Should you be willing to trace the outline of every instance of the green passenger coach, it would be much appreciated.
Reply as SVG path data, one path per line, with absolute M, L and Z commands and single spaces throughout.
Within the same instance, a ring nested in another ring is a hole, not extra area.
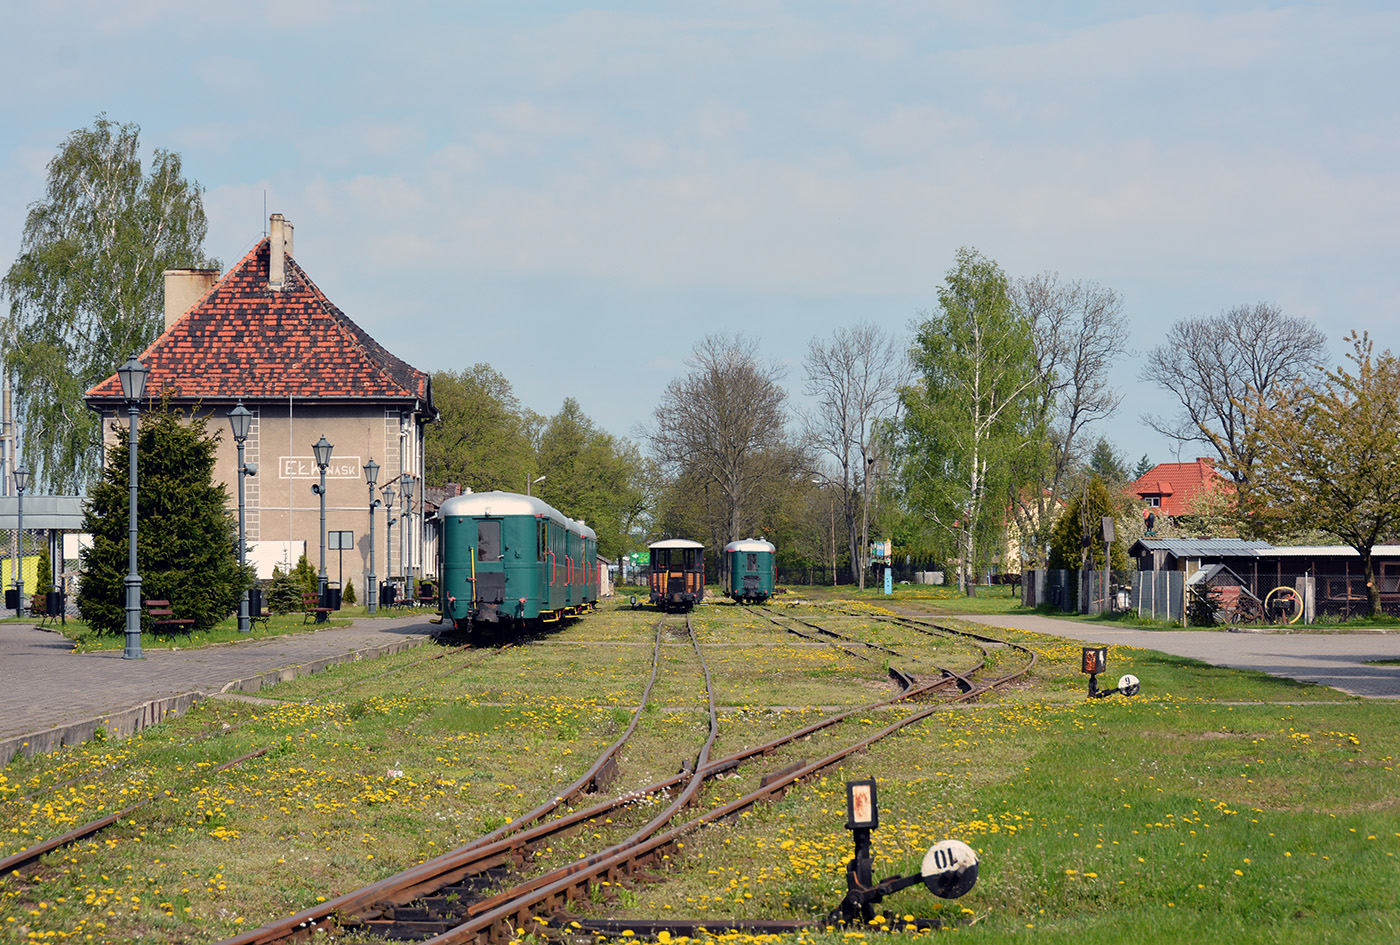
M 545 624 L 594 610 L 598 598 L 597 539 L 593 529 L 566 516 L 536 497 L 498 491 L 460 495 L 447 499 L 439 509 L 440 545 L 440 602 L 443 619 L 466 631 L 477 623 Z
M 760 603 L 765 601 L 774 593 L 775 579 L 775 545 L 763 539 L 747 539 L 731 542 L 724 547 L 728 575 L 726 593 L 739 603 Z

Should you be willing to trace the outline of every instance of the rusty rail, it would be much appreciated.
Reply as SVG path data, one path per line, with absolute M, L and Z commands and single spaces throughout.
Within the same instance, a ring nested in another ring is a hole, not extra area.
M 860 714 L 954 686 L 962 690 L 939 704 L 928 706 L 815 762 L 792 765 L 769 775 L 759 789 L 663 833 L 653 833 L 664 820 L 660 817 L 626 840 L 567 867 L 523 883 L 515 889 L 469 907 L 468 921 L 428 941 L 439 943 L 472 941 L 483 935 L 490 941 L 507 941 L 536 908 L 555 909 L 585 893 L 589 884 L 642 866 L 662 855 L 662 851 L 704 824 L 734 816 L 755 803 L 781 794 L 787 787 L 952 704 L 970 700 L 1029 671 L 1036 659 L 1034 652 L 1020 646 L 1030 657 L 1028 665 L 979 687 L 970 679 L 984 664 L 958 674 L 944 669 L 942 678 L 919 685 L 906 676 L 910 686 L 889 697 L 824 718 L 771 741 L 707 763 L 697 763 L 694 774 L 683 773 L 611 801 L 520 832 L 511 837 L 491 840 L 485 837 L 405 871 L 270 924 L 226 940 L 222 945 L 254 945 L 305 940 L 333 926 L 372 923 L 387 912 L 466 878 L 510 862 L 524 861 L 523 850 L 535 841 L 603 815 L 651 794 L 667 793 L 688 781 L 693 787 L 744 762 Z M 668 807 L 667 818 L 685 805 L 679 800 Z

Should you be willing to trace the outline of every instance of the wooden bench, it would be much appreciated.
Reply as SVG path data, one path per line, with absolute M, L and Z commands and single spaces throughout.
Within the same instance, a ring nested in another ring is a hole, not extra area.
M 331 608 L 319 606 L 319 596 L 315 593 L 303 593 L 303 611 L 304 615 L 303 626 L 314 618 L 314 622 L 319 624 L 326 621 L 332 612 Z
M 170 600 L 163 600 L 147 599 L 145 603 L 147 616 L 150 620 L 153 632 L 158 635 L 165 633 L 184 633 L 188 639 L 192 639 L 192 626 L 195 620 L 175 618 Z

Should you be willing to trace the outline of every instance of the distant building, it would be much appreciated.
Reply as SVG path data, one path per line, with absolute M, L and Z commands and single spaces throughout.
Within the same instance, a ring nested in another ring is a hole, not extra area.
M 379 465 L 378 486 L 393 485 L 397 493 L 389 527 L 384 507 L 375 511 L 376 574 L 381 581 L 402 576 L 410 566 L 415 576 L 433 576 L 436 564 L 423 529 L 424 425 L 436 418 L 429 376 L 387 351 L 326 297 L 293 258 L 292 224 L 274 213 L 268 235 L 221 278 L 212 270 L 174 270 L 165 272 L 165 332 L 139 357 L 149 370 L 144 410 L 163 399 L 209 418 L 210 430 L 222 430 L 215 471 L 229 487 L 231 509 L 237 510 L 237 454 L 226 416 L 240 400 L 254 416 L 244 456 L 259 472 L 246 480 L 246 533 L 260 577 L 268 578 L 274 565 L 292 566 L 304 551 L 313 567 L 318 566 L 320 500 L 310 488 L 320 478 L 311 447 L 324 435 L 334 448 L 327 474 L 326 531 L 352 534 L 350 549 L 326 552 L 328 579 L 353 581 L 362 602 L 369 565 L 370 494 L 362 467 L 372 459 Z M 128 422 L 118 378 L 114 374 L 87 392 L 86 402 L 103 417 L 104 446 L 114 441 L 114 425 Z M 418 479 L 410 507 L 401 503 L 405 476 Z
M 1208 458 L 1198 458 L 1188 463 L 1159 463 L 1150 471 L 1128 486 L 1127 492 L 1142 500 L 1146 504 L 1145 518 L 1158 519 L 1164 516 L 1174 519 L 1190 512 L 1192 504 L 1197 498 L 1211 491 L 1232 488 L 1232 482 L 1215 469 L 1215 460 Z

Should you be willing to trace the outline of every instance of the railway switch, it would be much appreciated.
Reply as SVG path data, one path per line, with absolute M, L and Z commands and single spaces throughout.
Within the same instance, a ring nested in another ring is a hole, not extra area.
M 1117 687 L 1100 691 L 1097 682 L 1097 675 L 1107 670 L 1107 647 L 1083 647 L 1082 652 L 1081 672 L 1090 675 L 1088 694 L 1090 698 L 1103 698 L 1118 693 L 1131 697 L 1140 692 L 1140 680 L 1130 673 L 1120 677 Z
M 847 866 L 848 891 L 840 906 L 827 917 L 828 925 L 870 923 L 875 917 L 874 906 L 886 896 L 921 882 L 936 896 L 949 899 L 961 897 L 972 889 L 977 879 L 978 861 L 975 851 L 965 843 L 952 839 L 940 841 L 928 850 L 922 862 L 919 874 L 905 877 L 895 876 L 876 883 L 873 879 L 873 861 L 870 848 L 870 833 L 878 827 L 878 806 L 875 780 L 847 781 L 847 828 L 853 832 L 855 854 Z

